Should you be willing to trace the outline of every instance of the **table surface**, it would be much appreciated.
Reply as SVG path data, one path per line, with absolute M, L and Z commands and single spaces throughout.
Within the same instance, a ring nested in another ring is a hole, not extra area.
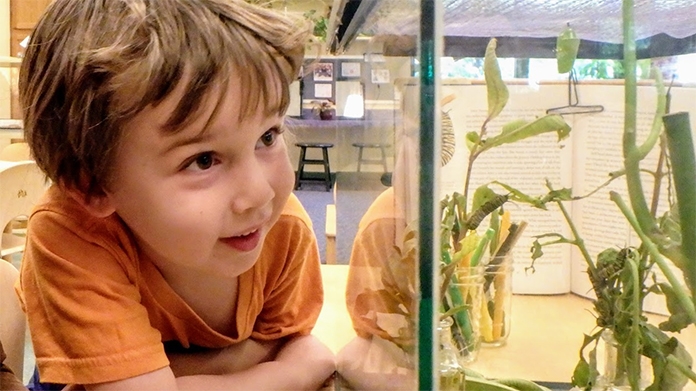
M 595 319 L 590 311 L 592 304 L 589 300 L 572 294 L 546 296 L 536 295 L 513 295 L 511 315 L 511 331 L 507 344 L 501 347 L 485 347 L 480 350 L 477 360 L 466 366 L 491 378 L 514 377 L 538 381 L 568 383 L 579 356 L 578 352 L 583 340 L 583 335 L 592 333 L 594 329 Z M 314 331 L 315 335 L 336 352 L 355 336 L 345 305 L 344 295 L 348 265 L 321 265 L 325 292 L 325 303 Z M 696 357 L 696 326 L 692 325 L 676 337 L 685 345 L 693 357 Z M 664 316 L 647 314 L 648 319 L 655 324 L 665 320 Z M 686 390 L 696 390 L 694 383 L 688 383 Z

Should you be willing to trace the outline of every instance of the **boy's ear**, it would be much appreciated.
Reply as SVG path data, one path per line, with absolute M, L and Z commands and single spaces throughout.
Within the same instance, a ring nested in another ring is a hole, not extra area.
M 88 211 L 92 216 L 100 218 L 104 218 L 109 216 L 115 212 L 115 208 L 107 194 L 93 195 L 88 196 L 82 191 L 70 186 L 63 186 L 67 194 Z

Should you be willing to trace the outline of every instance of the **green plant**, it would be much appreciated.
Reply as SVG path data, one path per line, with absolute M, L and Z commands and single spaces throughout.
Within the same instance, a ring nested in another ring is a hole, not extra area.
M 311 102 L 312 106 L 312 111 L 315 116 L 320 116 L 329 114 L 333 114 L 335 107 L 334 101 L 331 98 L 326 100 L 315 100 Z
M 580 350 L 580 359 L 571 379 L 575 385 L 588 390 L 595 386 L 599 376 L 596 364 L 597 345 L 605 332 L 609 330 L 617 342 L 617 381 L 624 382 L 634 390 L 641 388 L 641 357 L 647 357 L 652 364 L 653 382 L 647 389 L 664 391 L 681 390 L 689 379 L 696 382 L 696 373 L 691 369 L 692 359 L 676 338 L 668 336 L 665 331 L 678 331 L 696 322 L 696 208 L 694 201 L 696 195 L 695 160 L 688 113 L 668 114 L 668 94 L 663 86 L 659 72 L 655 72 L 658 97 L 655 119 L 649 135 L 642 144 L 637 145 L 636 132 L 637 115 L 636 108 L 637 94 L 636 59 L 632 0 L 623 0 L 624 42 L 625 111 L 623 145 L 624 167 L 613 174 L 609 181 L 586 196 L 571 198 L 569 189 L 555 190 L 547 180 L 549 192 L 544 201 L 557 203 L 571 231 L 570 239 L 554 232 L 539 236 L 533 246 L 533 259 L 543 255 L 542 247 L 549 245 L 570 244 L 577 247 L 585 260 L 588 274 L 596 297 L 594 301 L 597 329 L 592 335 L 586 335 Z M 642 244 L 638 248 L 608 249 L 600 253 L 596 260 L 592 259 L 578 231 L 565 207 L 564 202 L 588 197 L 612 181 L 622 177 L 626 179 L 630 204 L 630 208 L 618 193 L 610 192 L 610 196 L 640 238 Z M 643 300 L 650 291 L 664 294 L 670 314 L 669 320 L 657 326 L 648 323 L 643 314 Z M 661 139 L 660 162 L 654 173 L 654 197 L 649 208 L 640 176 L 641 162 Z M 677 203 L 661 217 L 655 216 L 658 190 L 662 179 L 671 176 L 674 181 Z M 656 283 L 651 269 L 658 266 L 667 279 L 666 283 Z M 687 286 L 680 283 L 670 268 L 670 262 L 682 270 Z M 671 161 L 671 171 L 663 172 L 662 164 L 667 154 Z
M 316 10 L 312 10 L 306 11 L 303 15 L 306 19 L 312 23 L 313 27 L 312 29 L 313 35 L 317 37 L 321 42 L 325 42 L 327 37 L 328 23 L 328 18 L 323 15 L 319 15 Z
M 463 192 L 446 196 L 441 202 L 441 263 L 442 267 L 441 298 L 443 316 L 452 316 L 454 320 L 453 336 L 460 349 L 465 351 L 471 344 L 472 333 L 470 316 L 466 310 L 471 306 L 471 300 L 476 300 L 469 291 L 459 289 L 460 278 L 456 269 L 465 270 L 485 264 L 484 254 L 488 252 L 495 256 L 502 256 L 512 248 L 524 225 L 511 224 L 509 215 L 502 210 L 503 205 L 509 200 L 530 202 L 531 198 L 511 187 L 495 181 L 490 183 L 502 188 L 506 193 L 498 194 L 488 185 L 483 185 L 476 190 L 471 198 L 471 212 L 468 212 L 470 197 L 469 191 L 471 174 L 476 160 L 482 153 L 497 147 L 547 133 L 553 132 L 557 133 L 559 141 L 567 137 L 570 131 L 568 124 L 558 115 L 546 115 L 532 121 L 516 120 L 504 125 L 498 134 L 488 135 L 488 126 L 504 109 L 508 102 L 509 94 L 502 77 L 495 52 L 497 43 L 495 39 L 491 39 L 487 47 L 484 62 L 484 74 L 486 83 L 488 104 L 488 115 L 478 132 L 471 132 L 466 135 L 466 144 L 469 151 L 468 165 L 464 175 Z M 476 231 L 485 218 L 489 218 L 488 227 L 482 235 Z M 494 268 L 501 265 L 489 265 Z

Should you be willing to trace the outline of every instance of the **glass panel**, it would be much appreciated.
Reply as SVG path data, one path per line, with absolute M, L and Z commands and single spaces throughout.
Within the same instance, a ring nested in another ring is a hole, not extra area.
M 339 384 L 351 389 L 388 389 L 419 390 L 419 373 L 425 374 L 429 381 L 426 389 L 434 388 L 432 369 L 419 370 L 419 352 L 424 346 L 419 341 L 418 316 L 422 285 L 419 274 L 419 219 L 420 178 L 424 167 L 433 171 L 433 164 L 423 165 L 420 159 L 420 82 L 414 54 L 385 55 L 383 48 L 390 35 L 368 33 L 380 19 L 373 15 L 409 6 L 408 18 L 418 26 L 419 2 L 362 1 L 354 10 L 356 3 L 347 1 L 339 7 L 359 18 L 366 17 L 359 23 L 344 26 L 353 37 L 346 41 L 337 40 L 332 44 L 344 46 L 333 54 L 317 58 L 309 51 L 299 93 L 302 99 L 302 114 L 288 120 L 296 142 L 329 143 L 330 185 L 328 192 L 323 179 L 324 164 L 304 166 L 303 170 L 320 180 L 306 182 L 300 172 L 295 193 L 310 211 L 310 215 L 323 216 L 324 220 L 313 220 L 322 251 L 326 298 L 325 311 L 336 309 L 331 303 L 337 292 L 343 297 L 334 317 L 346 322 L 319 323 L 318 328 L 330 323 L 337 344 L 331 347 L 338 353 Z M 432 296 L 430 292 L 425 349 L 431 352 L 435 335 Z M 332 119 L 321 119 L 316 107 L 329 100 L 335 105 Z M 290 148 L 291 157 L 299 172 L 301 148 Z M 432 183 L 426 187 L 431 194 L 424 205 L 433 209 Z M 307 151 L 311 160 L 322 160 L 321 151 Z M 432 271 L 424 273 L 428 288 L 432 287 Z M 412 45 L 416 44 L 415 36 L 404 35 Z M 431 222 L 427 232 L 432 232 L 434 214 L 430 212 Z M 425 360 L 432 368 L 432 353 Z M 428 260 L 432 270 L 433 258 L 431 254 Z M 420 239 L 431 242 L 429 235 Z M 313 212 L 317 204 L 321 209 Z
M 643 388 L 655 380 L 653 372 L 627 350 L 626 334 L 639 339 L 642 346 L 674 335 L 680 342 L 679 355 L 669 359 L 687 361 L 682 354 L 696 354 L 696 327 L 692 319 L 679 334 L 656 331 L 670 312 L 654 281 L 685 288 L 686 296 L 695 297 L 688 284 L 689 268 L 678 268 L 668 259 L 680 259 L 679 228 L 666 228 L 674 216 L 675 192 L 669 170 L 677 170 L 652 133 L 662 131 L 662 111 L 696 114 L 693 63 L 696 50 L 696 26 L 688 20 L 696 11 L 696 3 L 688 0 L 639 1 L 635 4 L 616 0 L 517 1 L 513 0 L 362 1 L 357 9 L 343 9 L 352 16 L 339 29 L 333 47 L 337 53 L 350 49 L 362 32 L 368 34 L 378 62 L 410 57 L 412 69 L 408 79 L 392 79 L 401 110 L 395 110 L 395 144 L 409 138 L 403 127 L 416 120 L 419 133 L 418 187 L 420 247 L 419 310 L 454 311 L 450 331 L 462 365 L 490 380 L 515 378 L 534 381 L 554 389 L 570 389 L 572 378 L 583 388 L 587 379 L 604 387 L 621 386 L 607 372 L 634 362 L 628 377 L 639 374 L 642 380 L 633 386 Z M 437 341 L 432 317 L 418 319 L 419 388 L 434 388 L 437 384 L 432 341 Z M 637 214 L 645 232 L 663 252 L 665 263 L 652 266 L 640 239 L 620 208 L 617 196 Z M 447 281 L 452 281 L 440 302 L 440 285 L 428 266 L 459 262 L 457 269 L 442 268 Z M 624 149 L 633 138 L 643 150 L 638 163 L 625 168 Z M 632 311 L 645 327 L 638 338 L 624 327 L 620 317 Z M 631 292 L 632 286 L 642 286 L 635 302 L 623 307 L 614 292 Z M 685 383 L 684 389 L 696 390 L 693 371 L 668 375 Z M 669 88 L 669 105 L 665 105 L 657 74 Z M 428 169 L 437 154 L 443 167 L 433 175 Z M 443 219 L 442 226 L 428 226 L 430 212 Z M 637 265 L 639 280 L 629 279 L 631 261 Z M 365 83 L 366 104 L 377 83 Z M 602 351 L 632 358 L 622 364 Z M 609 270 L 606 259 L 618 260 L 620 266 Z M 582 350 L 585 333 L 590 336 L 588 346 Z M 681 301 L 687 312 L 694 306 Z M 692 146 L 688 139 L 675 144 Z M 402 149 L 395 149 L 397 163 Z

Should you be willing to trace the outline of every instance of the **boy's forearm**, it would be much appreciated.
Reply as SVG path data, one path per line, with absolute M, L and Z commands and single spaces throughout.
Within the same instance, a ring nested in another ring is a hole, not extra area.
M 260 363 L 274 359 L 280 348 L 283 344 L 283 340 L 267 341 L 258 341 L 249 339 L 223 349 L 213 349 L 192 353 L 168 353 L 171 369 L 176 377 L 199 375 L 218 375 L 234 373 L 246 370 Z
M 88 391 L 105 391 L 129 389 L 159 390 L 317 390 L 333 374 L 335 367 L 334 354 L 314 336 L 304 336 L 289 339 L 284 344 L 283 341 L 270 342 L 246 341 L 232 348 L 219 350 L 215 356 L 213 352 L 171 356 L 179 373 L 175 373 L 169 366 L 165 368 L 133 378 L 107 383 L 85 386 Z M 263 352 L 270 354 L 277 351 L 277 355 L 263 362 Z M 221 374 L 217 371 L 245 367 L 238 371 Z M 248 365 L 253 361 L 262 357 L 261 362 Z M 239 354 L 253 356 L 240 358 Z M 224 361 L 236 361 L 232 365 Z M 212 364 L 204 361 L 211 358 Z
M 190 389 L 195 390 L 204 388 L 211 390 L 245 390 L 252 389 L 261 390 L 265 389 L 274 390 L 318 390 L 326 379 L 332 375 L 335 369 L 335 362 L 333 353 L 314 336 L 304 336 L 290 339 L 281 347 L 274 360 L 260 363 L 242 371 L 225 375 L 197 375 L 180 377 L 176 379 L 178 388 L 182 390 Z

